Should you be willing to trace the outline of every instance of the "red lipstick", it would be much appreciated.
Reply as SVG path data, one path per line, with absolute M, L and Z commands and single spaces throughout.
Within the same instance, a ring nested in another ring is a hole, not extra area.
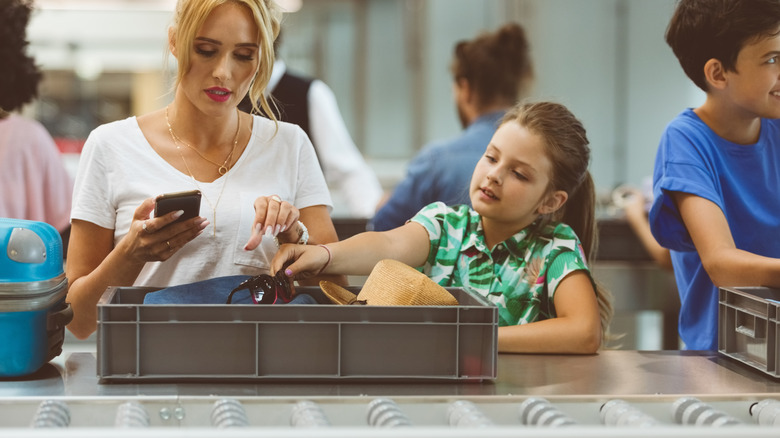
M 232 93 L 227 89 L 219 87 L 213 87 L 205 90 L 206 95 L 213 100 L 219 102 L 223 102 L 227 101 L 230 97 Z

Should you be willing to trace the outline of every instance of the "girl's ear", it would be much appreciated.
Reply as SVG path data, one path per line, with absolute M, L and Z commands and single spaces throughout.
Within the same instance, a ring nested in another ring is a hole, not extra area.
M 705 77 L 705 79 L 709 86 L 715 89 L 723 89 L 727 84 L 726 72 L 721 61 L 713 58 L 706 62 L 703 69 Z
M 540 205 L 537 210 L 539 214 L 549 214 L 554 212 L 561 208 L 564 205 L 568 198 L 568 195 L 565 191 L 559 190 L 549 194 L 544 201 Z
M 171 53 L 174 57 L 177 57 L 176 46 L 175 36 L 173 27 L 169 27 L 168 32 L 168 39 L 169 49 Z

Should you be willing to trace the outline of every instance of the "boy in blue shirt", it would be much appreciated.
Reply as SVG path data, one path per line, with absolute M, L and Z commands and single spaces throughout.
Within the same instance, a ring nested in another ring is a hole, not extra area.
M 689 78 L 706 93 L 706 100 L 700 107 L 683 111 L 667 127 L 661 139 L 654 170 L 654 202 L 650 214 L 651 229 L 657 240 L 670 250 L 681 301 L 679 328 L 681 337 L 689 350 L 717 350 L 718 286 L 780 286 L 780 119 L 780 41 L 780 0 L 680 0 L 666 32 L 666 39 Z

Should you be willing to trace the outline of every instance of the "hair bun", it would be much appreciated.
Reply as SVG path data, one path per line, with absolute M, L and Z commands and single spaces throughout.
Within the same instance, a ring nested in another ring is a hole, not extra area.
M 524 29 L 519 25 L 515 23 L 508 23 L 499 29 L 497 36 L 497 43 L 502 46 L 509 47 L 514 51 L 520 52 L 524 52 L 528 50 L 529 46 Z

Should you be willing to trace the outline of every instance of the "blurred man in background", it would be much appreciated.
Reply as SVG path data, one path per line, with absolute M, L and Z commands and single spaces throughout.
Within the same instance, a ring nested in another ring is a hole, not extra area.
M 468 189 L 472 173 L 477 162 L 483 154 L 503 115 L 523 96 L 533 78 L 533 72 L 527 39 L 523 28 L 519 24 L 510 23 L 491 33 L 484 33 L 472 40 L 459 42 L 455 47 L 451 70 L 453 77 L 453 94 L 459 118 L 464 130 L 458 137 L 429 144 L 409 163 L 407 174 L 373 218 L 370 228 L 377 231 L 389 230 L 402 225 L 424 207 L 432 202 L 441 201 L 448 205 L 469 204 Z

